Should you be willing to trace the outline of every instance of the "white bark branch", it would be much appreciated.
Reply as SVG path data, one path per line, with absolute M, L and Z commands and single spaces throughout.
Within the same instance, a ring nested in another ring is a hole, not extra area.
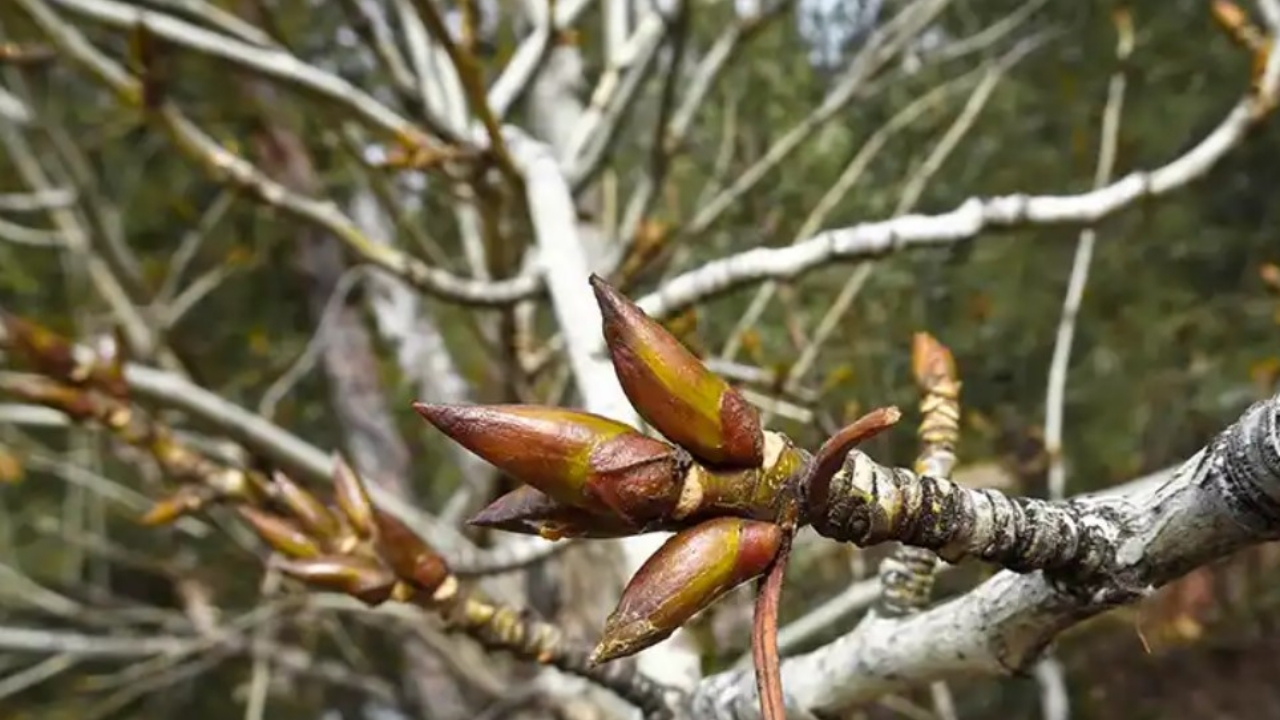
M 590 271 L 582 244 L 578 239 L 576 215 L 571 191 L 550 147 L 510 130 L 506 136 L 512 156 L 525 179 L 528 206 L 532 215 L 539 255 L 557 321 L 565 337 L 567 354 L 586 411 L 641 427 L 641 420 L 621 388 L 603 341 L 601 315 L 587 280 Z M 698 656 L 687 633 L 682 630 L 663 642 L 641 653 L 637 659 L 639 669 L 656 681 L 677 687 L 691 687 L 700 676 Z M 656 533 L 621 540 L 627 572 L 634 572 L 665 539 L 665 534 Z
M 1140 481 L 1112 492 L 1075 501 L 1086 517 L 1104 519 L 1122 530 L 1114 543 L 1110 570 L 1086 586 L 1059 584 L 1039 572 L 1022 575 L 1004 571 L 969 593 L 921 614 L 897 620 L 869 615 L 853 632 L 814 652 L 784 661 L 782 673 L 788 704 L 800 718 L 815 712 L 833 714 L 881 695 L 936 680 L 986 674 L 1002 675 L 1028 668 L 1059 633 L 1089 617 L 1140 598 L 1197 567 L 1245 547 L 1280 537 L 1280 394 L 1250 408 L 1242 417 L 1161 483 Z M 721 720 L 745 720 L 758 718 L 754 679 L 749 670 L 724 673 L 702 681 L 689 704 L 694 717 Z
M 990 231 L 1026 226 L 1089 225 L 1141 202 L 1168 195 L 1203 177 L 1234 148 L 1241 144 L 1280 91 L 1280 63 L 1273 56 L 1256 92 L 1242 99 L 1213 131 L 1187 152 L 1155 170 L 1135 172 L 1103 188 L 1074 195 L 1012 195 L 968 199 L 953 210 L 935 215 L 913 214 L 826 231 L 800 243 L 784 248 L 759 248 L 716 260 L 678 275 L 637 302 L 650 315 L 663 318 L 710 297 L 750 283 L 768 279 L 791 279 L 836 262 L 863 260 L 903 250 L 953 245 Z

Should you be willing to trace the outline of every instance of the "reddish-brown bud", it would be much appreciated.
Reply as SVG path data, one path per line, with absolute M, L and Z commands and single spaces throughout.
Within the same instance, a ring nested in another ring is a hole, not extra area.
M 276 471 L 273 475 L 273 482 L 279 492 L 280 499 L 289 509 L 298 523 L 310 533 L 318 538 L 327 539 L 335 538 L 339 533 L 338 521 L 322 502 L 283 473 Z
M 316 542 L 295 524 L 284 518 L 257 509 L 251 506 L 237 506 L 238 511 L 261 538 L 276 551 L 288 557 L 305 559 L 319 557 L 322 553 Z
M 277 565 L 284 573 L 312 586 L 350 595 L 370 606 L 376 606 L 389 599 L 396 585 L 396 579 L 391 572 L 369 559 L 347 556 L 325 556 L 310 559 L 296 560 L 280 560 Z
M 606 622 L 602 638 L 592 654 L 592 661 L 598 663 L 636 653 L 661 641 L 694 616 L 738 585 L 762 574 L 769 568 L 782 544 L 784 533 L 780 526 L 770 523 L 721 516 L 675 534 L 637 571 L 628 584 L 616 609 Z
M 567 538 L 616 538 L 637 534 L 641 529 L 614 515 L 597 513 L 559 503 L 535 488 L 524 485 L 500 497 L 468 521 L 472 525 L 531 535 L 536 535 L 552 540 Z
M 636 525 L 669 513 L 678 501 L 680 488 L 680 465 L 676 448 L 642 434 L 625 424 L 590 413 L 559 408 L 525 405 L 434 405 L 415 402 L 414 409 L 446 435 L 514 478 L 535 488 L 561 504 L 600 513 L 608 511 Z
M 664 436 L 685 448 L 700 461 L 713 466 L 739 468 L 757 467 L 763 462 L 763 434 L 758 412 L 740 393 L 711 371 L 689 350 L 640 308 L 595 274 L 590 280 L 603 316 L 603 331 L 621 387 L 640 415 Z
M 366 539 L 373 536 L 373 505 L 361 480 L 353 468 L 339 455 L 334 456 L 335 465 L 333 478 L 336 502 L 343 515 L 357 536 Z
M 416 534 L 395 517 L 375 508 L 373 515 L 375 527 L 375 548 L 378 555 L 399 579 L 429 593 L 434 592 L 449 575 L 449 569 L 442 557 L 433 550 Z

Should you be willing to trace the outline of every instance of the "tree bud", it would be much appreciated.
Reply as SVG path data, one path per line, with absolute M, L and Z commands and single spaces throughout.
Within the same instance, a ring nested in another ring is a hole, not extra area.
M 273 481 L 279 492 L 280 499 L 289 509 L 300 525 L 313 535 L 326 540 L 337 537 L 340 530 L 337 520 L 322 502 L 283 473 L 277 472 L 273 474 Z
M 315 558 L 322 554 L 321 548 L 315 541 L 295 524 L 286 519 L 257 509 L 251 506 L 237 506 L 238 513 L 248 521 L 258 535 L 276 551 L 291 558 Z
M 736 390 L 709 369 L 674 337 L 636 305 L 597 276 L 592 275 L 591 281 L 603 318 L 603 331 L 621 387 L 640 415 L 664 436 L 686 449 L 695 457 L 708 465 L 737 468 L 757 467 L 763 462 L 763 435 L 758 411 Z
M 326 556 L 300 560 L 280 560 L 278 566 L 282 572 L 312 586 L 349 595 L 370 606 L 377 606 L 388 599 L 396 585 L 396 579 L 393 574 L 370 559 L 348 556 Z
M 708 520 L 674 535 L 637 571 L 628 584 L 616 609 L 607 620 L 602 638 L 592 654 L 592 661 L 598 663 L 633 654 L 659 642 L 737 585 L 763 574 L 773 561 L 782 543 L 784 533 L 780 526 L 771 523 L 725 517 Z
M 681 466 L 676 449 L 660 441 L 640 434 L 628 425 L 590 413 L 557 408 L 526 405 L 434 405 L 415 402 L 414 409 L 450 438 L 516 479 L 531 486 L 562 505 L 580 508 L 599 514 L 607 512 L 636 525 L 669 513 L 679 499 Z
M 375 549 L 379 557 L 386 563 L 399 579 L 429 593 L 433 592 L 451 573 L 443 558 L 398 519 L 387 513 L 375 509 L 373 516 L 376 530 Z
M 912 372 L 921 388 L 928 390 L 944 382 L 954 382 L 957 376 L 955 361 L 950 350 L 928 333 L 920 332 L 914 334 L 912 348 Z
M 372 537 L 373 531 L 373 505 L 359 476 L 341 456 L 335 454 L 334 482 L 336 503 L 358 537 L 365 539 Z

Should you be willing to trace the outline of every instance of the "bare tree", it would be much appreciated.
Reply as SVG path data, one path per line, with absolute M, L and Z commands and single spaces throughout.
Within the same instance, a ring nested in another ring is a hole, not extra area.
M 38 687 L 89 663 L 120 662 L 119 683 L 85 716 L 100 717 L 174 690 L 236 658 L 252 669 L 242 702 L 251 718 L 291 687 L 324 687 L 321 706 L 437 718 L 532 715 L 677 718 L 832 717 L 914 686 L 929 687 L 938 717 L 956 716 L 949 679 L 1039 668 L 1047 717 L 1065 717 L 1065 676 L 1046 651 L 1061 632 L 1243 548 L 1280 538 L 1280 396 L 1265 395 L 1179 466 L 1096 494 L 1069 496 L 1062 429 L 1071 344 L 1101 222 L 1143 205 L 1157 207 L 1212 172 L 1270 117 L 1280 85 L 1280 60 L 1268 51 L 1280 28 L 1280 3 L 1258 0 L 1256 21 L 1228 2 L 1213 10 L 1254 66 L 1237 102 L 1190 145 L 1150 167 L 1114 177 L 1135 20 L 1123 12 L 1091 188 L 967 197 L 947 211 L 919 212 L 921 200 L 1021 63 L 1072 33 L 1043 21 L 1044 1 L 1028 0 L 974 30 L 950 0 L 863 3 L 840 43 L 822 39 L 823 95 L 788 126 L 748 137 L 734 129 L 752 96 L 722 81 L 785 18 L 835 12 L 781 2 L 709 4 L 571 0 L 514 4 L 419 0 L 217 4 L 198 0 L 18 0 L 0 11 L 0 126 L 9 178 L 0 189 L 0 239 L 63 295 L 5 297 L 0 378 L 0 481 L 27 471 L 62 478 L 61 514 L 34 523 L 74 559 L 65 586 L 52 587 L 21 567 L 13 540 L 0 530 L 5 590 L 26 613 L 0 625 L 0 648 L 21 658 L 0 682 L 0 699 Z M 853 447 L 899 422 L 891 402 L 844 427 L 826 417 L 810 374 L 860 292 L 888 258 L 926 248 L 960 248 L 1002 232 L 1067 227 L 1081 230 L 1047 389 L 1048 500 L 960 480 L 961 369 L 939 339 L 917 334 L 912 367 L 920 390 L 919 458 L 910 470 Z M 259 265 L 304 298 L 288 363 L 243 372 L 200 357 L 212 344 L 183 325 L 218 321 L 208 306 Z M 884 120 L 860 129 L 848 161 L 792 228 L 758 206 L 761 189 L 842 116 L 874 100 Z M 864 548 L 899 543 L 872 576 L 779 629 L 777 608 L 788 558 L 843 544 Z M 831 220 L 892 139 L 964 97 L 878 219 L 841 226 Z M 690 622 L 713 603 L 742 608 L 745 582 L 757 579 L 749 661 L 709 674 Z M 166 182 L 208 190 L 179 238 L 144 242 L 123 186 L 169 192 Z M 753 290 L 719 353 L 688 350 L 679 323 L 692 310 L 738 290 Z M 775 304 L 784 306 L 795 358 L 780 370 L 740 360 Z M 247 260 L 215 249 L 227 218 L 281 227 L 282 242 Z M 966 593 L 934 604 L 934 573 L 971 558 L 1002 570 Z M 794 308 L 801 277 L 848 266 L 814 324 Z M 169 607 L 112 597 L 117 564 L 159 581 Z M 173 546 L 157 561 L 111 519 L 123 510 Z M 723 225 L 744 207 L 774 229 L 728 246 Z M 82 117 L 127 128 L 108 141 L 75 135 Z M 236 552 L 240 578 L 204 573 L 218 553 Z M 121 179 L 154 152 L 166 159 L 154 178 Z M 408 433 L 406 395 L 438 433 Z M 929 85 L 895 101 L 894 91 L 933 71 Z M 803 428 L 787 435 L 769 424 L 777 417 Z M 857 624 L 840 631 L 840 618 L 867 609 Z M 821 632 L 836 639 L 796 654 Z M 744 164 L 733 148 L 760 145 Z M 237 585 L 251 567 L 250 601 Z M 298 399 L 324 386 L 323 404 Z

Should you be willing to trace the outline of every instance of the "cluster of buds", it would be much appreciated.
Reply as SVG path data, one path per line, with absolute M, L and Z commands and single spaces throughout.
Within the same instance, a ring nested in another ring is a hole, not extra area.
M 340 457 L 336 458 L 333 479 L 335 504 L 327 505 L 282 473 L 273 474 L 274 500 L 286 513 L 277 513 L 252 505 L 237 505 L 236 510 L 282 558 L 277 565 L 282 572 L 311 586 L 347 594 L 372 607 L 390 600 L 428 604 L 447 599 L 457 591 L 457 583 L 443 558 L 398 519 L 374 506 L 359 476 Z
M 148 522 L 165 523 L 216 500 L 227 500 L 279 555 L 278 568 L 311 586 L 348 594 L 371 606 L 394 600 L 437 609 L 473 636 L 583 675 L 607 680 L 620 673 L 598 673 L 592 668 L 655 645 L 739 585 L 761 577 L 752 641 L 765 719 L 783 718 L 775 635 L 778 598 L 792 535 L 826 499 L 827 487 L 849 449 L 899 420 L 896 408 L 877 409 L 836 434 L 811 455 L 780 434 L 764 430 L 757 410 L 650 316 L 595 275 L 590 280 L 603 318 L 603 334 L 621 387 L 640 416 L 665 439 L 649 436 L 622 422 L 581 411 L 526 405 L 413 405 L 417 411 L 444 434 L 523 484 L 471 518 L 472 525 L 549 538 L 617 538 L 658 531 L 674 533 L 630 580 L 589 658 L 568 650 L 549 626 L 530 624 L 461 589 L 443 558 L 395 517 L 373 506 L 359 477 L 339 458 L 334 475 L 335 505 L 326 505 L 282 474 L 227 473 L 173 441 L 171 434 L 129 407 L 122 357 L 113 352 L 83 351 L 57 335 L 11 316 L 0 316 L 0 342 L 31 363 L 47 378 L 27 378 L 0 389 L 64 410 L 77 419 L 100 421 L 130 443 L 148 448 L 168 472 L 190 483 L 148 513 Z M 659 694 L 629 675 L 617 689 L 646 707 Z
M 596 275 L 590 279 L 602 315 L 604 338 L 621 386 L 637 413 L 666 440 L 648 436 L 627 424 L 582 411 L 527 405 L 444 405 L 417 403 L 414 408 L 442 433 L 523 484 L 472 517 L 473 525 L 549 538 L 616 538 L 663 530 L 676 533 L 632 576 L 591 657 L 597 663 L 630 655 L 658 643 L 738 585 L 769 574 L 775 602 L 757 604 L 776 612 L 776 592 L 791 536 L 803 519 L 802 498 L 815 472 L 834 472 L 841 456 L 857 442 L 897 421 L 896 410 L 879 411 L 841 432 L 813 457 L 780 434 L 764 430 L 757 410 L 644 311 Z M 757 622 L 777 622 L 757 615 Z
M 476 588 L 463 585 L 443 558 L 404 523 L 372 504 L 362 478 L 340 457 L 336 457 L 333 477 L 334 503 L 328 506 L 282 473 L 272 475 L 270 503 L 237 505 L 236 510 L 278 555 L 275 564 L 283 573 L 311 587 L 346 594 L 372 607 L 389 601 L 412 604 L 435 612 L 449 630 L 466 634 L 488 648 L 503 650 L 592 680 L 622 696 L 652 718 L 668 718 L 663 689 L 630 668 L 597 668 L 589 659 L 585 649 L 565 640 L 559 629 L 512 607 L 494 603 Z

